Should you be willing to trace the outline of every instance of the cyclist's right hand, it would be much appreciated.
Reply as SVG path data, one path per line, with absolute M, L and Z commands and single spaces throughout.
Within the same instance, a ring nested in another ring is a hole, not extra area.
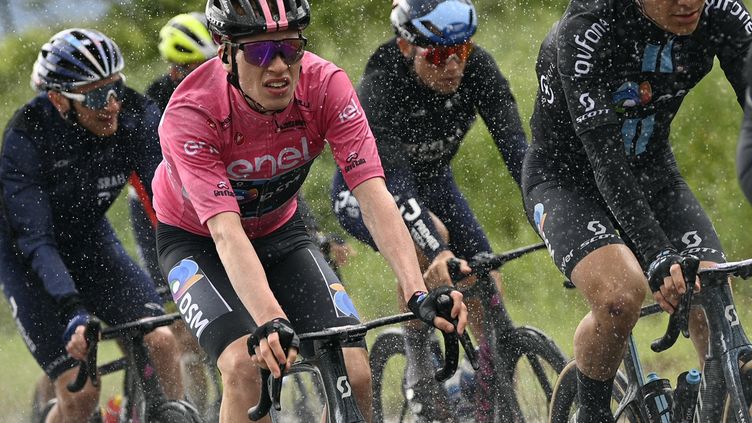
M 79 308 L 72 312 L 63 334 L 63 340 L 66 350 L 71 357 L 77 360 L 85 360 L 88 350 L 88 344 L 85 339 L 86 324 L 93 318 L 84 308 Z
M 284 369 L 292 365 L 297 357 L 297 353 L 300 342 L 298 337 L 291 325 L 289 321 L 283 318 L 276 318 L 258 327 L 248 339 L 247 344 L 249 354 L 257 365 L 270 371 L 274 378 L 280 378 Z
M 449 250 L 444 250 L 438 254 L 434 260 L 430 264 L 423 276 L 428 288 L 432 288 L 444 285 L 453 285 L 449 271 L 447 262 L 452 259 L 458 260 L 460 263 L 460 272 L 464 274 L 469 274 L 471 270 L 466 261 L 461 259 L 457 259 L 453 253 Z
M 439 329 L 446 333 L 451 333 L 456 330 L 458 334 L 463 335 L 467 321 L 467 308 L 463 301 L 463 296 L 461 292 L 454 288 L 449 286 L 441 286 L 426 292 L 419 291 L 414 293 L 407 303 L 409 309 L 422 321 Z M 440 316 L 445 313 L 444 307 L 439 300 L 444 294 L 452 300 L 451 307 L 449 314 L 452 320 L 456 321 L 456 328 L 455 324 Z

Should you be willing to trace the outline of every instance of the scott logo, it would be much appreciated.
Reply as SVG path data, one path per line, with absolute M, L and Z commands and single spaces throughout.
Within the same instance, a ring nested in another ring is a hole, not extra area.
M 342 399 L 350 397 L 352 393 L 351 387 L 347 379 L 347 376 L 340 376 L 337 380 L 336 385 L 338 390 L 341 394 Z
M 737 312 L 736 311 L 734 305 L 727 305 L 724 312 L 725 317 L 731 326 L 735 326 L 740 324 L 740 323 Z
M 606 227 L 602 225 L 599 221 L 592 221 L 588 223 L 587 229 L 594 233 L 596 235 L 600 235 L 606 232 Z
M 590 97 L 588 92 L 585 93 L 584 93 L 579 97 L 579 101 L 582 106 L 585 107 L 585 111 L 588 112 L 594 109 L 595 105 L 595 104 L 594 100 Z
M 687 248 L 691 248 L 696 247 L 702 242 L 702 239 L 697 235 L 697 231 L 691 231 L 684 234 L 682 238 L 682 242 L 686 245 Z

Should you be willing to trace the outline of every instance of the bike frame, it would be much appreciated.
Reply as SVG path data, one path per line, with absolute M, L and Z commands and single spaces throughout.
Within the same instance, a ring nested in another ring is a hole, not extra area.
M 328 423 L 362 423 L 366 421 L 357 406 L 353 391 L 349 381 L 342 352 L 342 345 L 364 340 L 367 331 L 374 328 L 412 320 L 417 317 L 411 313 L 404 313 L 398 315 L 385 317 L 361 324 L 327 329 L 299 335 L 300 342 L 312 342 L 314 353 L 294 363 L 285 373 L 312 372 L 321 380 L 326 403 Z M 274 418 L 274 410 L 281 410 L 280 398 L 282 379 L 271 378 L 269 370 L 262 370 L 262 386 L 259 404 L 249 410 L 249 418 L 255 422 L 271 411 Z M 444 367 L 437 372 L 437 377 L 449 378 L 458 367 L 459 337 L 466 349 L 472 349 L 469 338 L 463 339 L 454 334 L 444 334 L 446 356 Z
M 698 272 L 703 282 L 701 292 L 695 295 L 693 304 L 702 308 L 707 318 L 709 329 L 709 349 L 704 364 L 701 383 L 695 410 L 695 421 L 708 422 L 720 422 L 723 416 L 726 393 L 730 397 L 736 421 L 740 423 L 748 423 L 752 422 L 744 396 L 739 368 L 740 359 L 748 359 L 752 354 L 752 348 L 736 313 L 728 278 L 724 278 L 722 282 L 709 282 L 703 279 L 702 274 L 711 273 L 703 269 Z M 631 403 L 638 402 L 642 419 L 647 420 L 643 398 L 639 395 L 640 389 L 644 384 L 643 374 L 635 342 L 630 334 L 624 362 L 628 384 L 628 389 L 615 414 L 617 419 Z M 656 305 L 644 307 L 640 317 L 661 311 Z M 724 272 L 712 270 L 713 274 Z

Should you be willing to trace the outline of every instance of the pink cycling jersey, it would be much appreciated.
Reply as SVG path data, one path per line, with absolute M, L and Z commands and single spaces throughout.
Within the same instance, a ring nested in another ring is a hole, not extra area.
M 351 191 L 367 179 L 384 176 L 373 136 L 351 83 L 343 70 L 307 51 L 302 60 L 302 69 L 293 102 L 281 112 L 266 115 L 257 112 L 250 107 L 240 92 L 227 81 L 227 73 L 218 59 L 212 59 L 191 73 L 174 92 L 164 114 L 159 131 L 163 159 L 153 180 L 154 203 L 159 221 L 201 235 L 210 235 L 206 225 L 207 220 L 223 211 L 239 213 L 245 232 L 251 238 L 267 235 L 280 227 L 292 217 L 297 207 L 297 194 L 311 166 L 313 159 L 321 153 L 327 141 Z

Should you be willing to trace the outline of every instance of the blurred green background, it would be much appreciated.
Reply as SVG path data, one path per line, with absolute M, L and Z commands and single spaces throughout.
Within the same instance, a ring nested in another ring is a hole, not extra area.
M 741 111 L 730 87 L 718 67 L 688 95 L 672 127 L 672 143 L 683 174 L 715 224 L 730 260 L 752 257 L 752 239 L 747 238 L 752 209 L 744 199 L 736 182 L 734 162 Z M 125 72 L 130 86 L 142 90 L 167 67 L 157 53 L 158 30 L 171 16 L 184 11 L 203 10 L 204 2 L 134 0 L 129 2 L 109 2 L 109 11 L 99 19 L 88 22 L 71 21 L 10 33 L 0 40 L 0 85 L 4 91 L 0 103 L 0 122 L 6 123 L 14 111 L 34 95 L 28 85 L 31 66 L 41 45 L 56 31 L 72 26 L 92 27 L 110 35 L 120 46 L 127 59 Z M 534 66 L 541 39 L 566 7 L 565 1 L 507 1 L 475 0 L 481 21 L 475 41 L 493 54 L 511 84 L 525 127 L 531 114 L 537 86 Z M 498 252 L 540 241 L 524 217 L 519 190 L 511 179 L 481 120 L 471 130 L 453 164 L 458 182 Z M 507 303 L 514 321 L 542 328 L 571 356 L 573 330 L 588 308 L 576 292 L 562 289 L 563 278 L 546 254 L 540 251 L 503 267 Z M 344 68 L 356 84 L 371 52 L 392 35 L 388 20 L 391 0 L 311 0 L 314 18 L 307 32 L 310 50 Z M 33 382 L 41 373 L 17 334 L 6 301 L 0 299 L 0 356 L 6 381 L 0 385 L 0 421 L 23 421 L 28 412 Z M 396 280 L 379 255 L 350 239 L 357 253 L 342 271 L 349 291 L 364 320 L 396 312 Z M 674 379 L 679 370 L 698 365 L 689 342 L 683 339 L 670 351 L 660 354 L 650 353 L 646 343 L 664 331 L 664 315 L 638 324 L 637 338 L 644 351 L 643 360 L 646 371 L 656 370 Z M 326 153 L 315 164 L 303 192 L 325 228 L 338 231 L 329 206 L 330 179 L 335 163 Z M 130 251 L 134 249 L 125 206 L 119 201 L 109 214 Z M 736 286 L 737 303 L 744 323 L 749 323 L 750 288 L 743 281 Z M 40 10 L 43 14 L 45 1 L 37 0 Z

